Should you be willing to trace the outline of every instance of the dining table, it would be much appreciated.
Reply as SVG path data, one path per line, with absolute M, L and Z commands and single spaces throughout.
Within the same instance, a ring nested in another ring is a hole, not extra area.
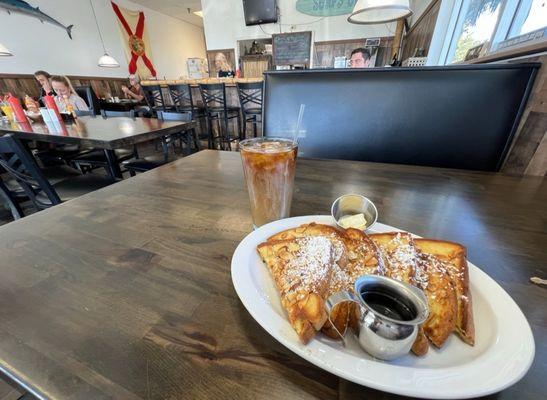
M 126 147 L 130 147 L 136 144 L 162 138 L 183 131 L 192 129 L 196 126 L 194 121 L 166 121 L 154 118 L 143 118 L 115 117 L 107 118 L 100 116 L 87 116 L 65 121 L 8 122 L 3 119 L 0 123 L 0 135 L 10 134 L 19 139 L 27 141 L 31 140 L 61 145 L 66 144 L 73 144 L 85 147 L 103 149 L 108 161 L 110 174 L 117 179 L 123 179 L 115 150 Z
M 328 372 L 295 355 L 267 333 L 246 310 L 236 294 L 231 279 L 231 258 L 238 244 L 253 228 L 239 153 L 206 150 L 0 227 L 0 371 L 40 399 L 399 399 L 405 398 L 352 383 Z M 363 193 L 377 205 L 379 221 L 425 237 L 441 238 L 466 245 L 469 259 L 496 281 L 518 304 L 532 328 L 536 344 L 535 360 L 527 374 L 516 384 L 486 398 L 491 399 L 545 399 L 547 368 L 547 288 L 531 283 L 531 276 L 547 277 L 547 183 L 543 177 L 517 177 L 498 173 L 364 162 L 298 158 L 291 215 L 329 215 L 332 202 L 344 193 Z

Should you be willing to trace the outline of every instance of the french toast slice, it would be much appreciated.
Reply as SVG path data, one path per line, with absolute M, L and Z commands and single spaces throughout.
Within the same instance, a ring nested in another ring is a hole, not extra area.
M 327 319 L 324 304 L 328 294 L 332 273 L 334 246 L 327 237 L 317 236 L 265 242 L 257 246 L 258 253 L 269 269 L 280 295 L 282 304 L 288 315 L 289 321 L 301 340 L 305 344 L 315 336 L 316 331 L 320 330 Z
M 433 255 L 419 252 L 417 266 L 416 275 L 423 275 L 419 288 L 423 290 L 427 298 L 429 311 L 429 316 L 423 325 L 423 329 L 426 336 L 436 347 L 441 348 L 456 326 L 457 314 L 457 301 L 456 292 L 447 271 L 446 264 Z
M 314 223 L 310 223 L 283 231 L 269 238 L 267 241 L 285 239 L 290 239 L 313 236 L 326 236 L 333 242 L 335 248 L 333 273 L 328 296 L 343 290 L 353 291 L 354 283 L 359 276 L 366 274 L 379 274 L 382 269 L 380 253 L 375 245 L 363 231 L 351 228 L 344 230 L 327 225 Z M 331 311 L 330 318 L 323 327 L 322 332 L 333 339 L 341 339 L 340 334 L 344 335 L 349 325 L 353 330 L 358 330 L 359 309 L 355 303 L 341 303 Z
M 286 240 L 310 236 L 318 236 L 335 237 L 341 239 L 341 231 L 336 228 L 332 226 L 323 224 L 318 224 L 313 222 L 311 223 L 302 225 L 295 228 L 291 228 L 280 232 L 268 238 L 268 241 Z
M 353 282 L 350 281 L 346 272 L 347 262 L 347 250 L 342 232 L 336 228 L 328 225 L 314 223 L 310 223 L 286 230 L 278 233 L 269 238 L 268 241 L 283 240 L 314 236 L 323 236 L 331 239 L 335 247 L 334 262 L 330 285 L 327 297 L 342 290 L 352 290 Z M 331 311 L 321 330 L 324 334 L 333 339 L 339 340 L 346 331 L 351 319 L 355 327 L 357 324 L 354 309 L 357 306 L 351 303 L 344 302 L 337 305 Z
M 408 233 L 402 232 L 388 232 L 388 233 L 369 234 L 370 239 L 377 245 L 383 262 L 384 274 L 389 277 L 406 283 L 414 286 L 418 286 L 416 281 L 422 278 L 415 275 L 417 266 L 418 256 L 412 236 Z M 418 356 L 423 356 L 428 352 L 429 346 L 425 333 L 425 329 L 420 327 L 416 340 L 411 350 Z
M 401 232 L 390 232 L 386 233 L 369 234 L 369 236 L 379 248 L 385 270 L 383 274 L 389 277 L 412 285 L 416 285 L 415 278 L 415 273 L 417 258 L 417 254 L 412 237 L 409 233 Z
M 456 293 L 457 303 L 456 331 L 461 339 L 469 345 L 474 345 L 475 337 L 475 331 L 472 306 L 472 300 L 469 285 L 469 277 L 466 248 L 458 243 L 429 239 L 415 239 L 414 242 L 416 246 L 421 252 L 434 255 L 446 264 L 446 269 Z

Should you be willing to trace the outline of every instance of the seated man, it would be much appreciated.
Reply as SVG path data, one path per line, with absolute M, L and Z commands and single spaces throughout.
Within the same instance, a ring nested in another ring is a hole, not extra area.
M 351 53 L 349 65 L 350 68 L 368 68 L 371 59 L 371 55 L 368 49 L 362 48 L 356 48 Z

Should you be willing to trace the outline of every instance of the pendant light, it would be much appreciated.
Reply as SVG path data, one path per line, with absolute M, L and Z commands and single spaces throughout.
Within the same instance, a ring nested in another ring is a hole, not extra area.
M 96 24 L 100 39 L 103 47 L 104 53 L 104 55 L 99 58 L 98 62 L 98 66 L 108 68 L 115 68 L 120 67 L 119 63 L 112 57 L 107 53 L 102 35 L 99 26 L 95 11 L 93 5 L 92 0 L 90 0 L 90 3 Z
M 349 23 L 360 24 L 374 24 L 391 22 L 399 19 L 409 17 L 412 13 L 409 4 L 409 0 L 357 0 L 352 13 L 347 19 Z
M 13 55 L 5 46 L 0 43 L 0 56 L 13 56 Z

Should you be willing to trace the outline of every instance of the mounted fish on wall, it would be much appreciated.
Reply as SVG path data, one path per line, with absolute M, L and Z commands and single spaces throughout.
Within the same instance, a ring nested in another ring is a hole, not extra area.
M 66 31 L 70 39 L 72 39 L 72 31 L 73 25 L 65 26 L 50 16 L 44 13 L 37 7 L 33 7 L 25 1 L 17 0 L 0 0 L 0 9 L 5 9 L 10 15 L 12 11 L 13 12 L 18 13 L 29 16 L 39 19 L 42 23 L 47 22 L 53 25 L 60 27 Z

